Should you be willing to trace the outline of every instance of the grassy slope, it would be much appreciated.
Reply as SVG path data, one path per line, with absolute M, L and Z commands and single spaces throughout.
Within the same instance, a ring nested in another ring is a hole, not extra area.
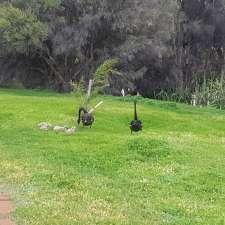
M 96 123 L 92 129 L 79 128 L 79 132 L 74 136 L 67 136 L 50 132 L 39 131 L 35 126 L 42 121 L 47 121 L 56 124 L 73 124 L 74 108 L 78 107 L 79 99 L 69 95 L 60 95 L 47 92 L 21 91 L 0 89 L 0 177 L 9 183 L 14 196 L 17 208 L 14 215 L 19 225 L 53 225 L 120 224 L 141 225 L 178 224 L 209 225 L 225 224 L 225 117 L 224 112 L 213 109 L 200 109 L 178 104 L 143 100 L 139 104 L 139 113 L 144 125 L 144 130 L 141 134 L 130 135 L 128 125 L 133 113 L 131 101 L 124 102 L 121 98 L 101 97 L 93 100 L 93 104 L 104 98 L 104 106 L 96 112 Z

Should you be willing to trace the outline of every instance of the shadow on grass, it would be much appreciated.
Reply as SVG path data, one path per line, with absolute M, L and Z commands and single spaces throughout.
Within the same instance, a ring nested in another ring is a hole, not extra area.
M 72 94 L 58 93 L 50 90 L 36 89 L 22 89 L 4 88 L 0 88 L 0 95 L 20 96 L 24 96 L 41 97 L 62 97 L 69 96 Z

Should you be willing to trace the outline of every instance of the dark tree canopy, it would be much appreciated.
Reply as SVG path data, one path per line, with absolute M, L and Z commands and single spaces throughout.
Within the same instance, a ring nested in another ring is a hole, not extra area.
M 224 72 L 225 18 L 225 2 L 221 0 L 116 0 L 18 0 L 6 1 L 2 0 L 0 4 L 0 65 L 1 69 L 0 76 L 0 85 L 6 85 L 13 80 L 26 87 L 35 87 L 50 88 L 60 91 L 71 91 L 71 82 L 79 83 L 82 79 L 86 81 L 93 77 L 97 68 L 108 59 L 119 59 L 118 68 L 122 76 L 112 76 L 104 92 L 112 94 L 120 94 L 121 89 L 129 90 L 133 93 L 138 92 L 145 96 L 154 97 L 163 90 L 173 91 L 186 88 L 194 89 L 196 82 L 202 81 L 203 77 L 211 78 L 219 77 Z

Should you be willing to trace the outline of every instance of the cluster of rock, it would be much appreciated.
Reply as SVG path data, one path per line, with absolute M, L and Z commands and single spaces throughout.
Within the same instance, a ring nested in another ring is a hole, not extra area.
M 49 123 L 46 122 L 42 122 L 38 124 L 38 128 L 41 130 L 46 130 L 44 131 L 52 130 L 56 132 L 57 133 L 64 133 L 70 135 L 74 134 L 76 132 L 76 128 L 75 127 L 59 126 L 55 126 Z

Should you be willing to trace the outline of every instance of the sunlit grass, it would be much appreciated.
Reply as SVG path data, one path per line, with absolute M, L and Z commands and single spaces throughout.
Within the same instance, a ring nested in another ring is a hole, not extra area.
M 133 116 L 133 107 L 132 98 L 118 98 L 99 96 L 92 100 L 92 105 L 103 99 L 104 103 L 95 114 L 96 121 L 92 129 L 80 127 L 74 136 L 41 131 L 37 129 L 37 123 L 45 121 L 53 124 L 74 126 L 74 118 L 80 102 L 80 98 L 74 95 L 61 95 L 50 92 L 0 89 L 0 179 L 7 183 L 16 204 L 14 215 L 19 225 L 72 225 L 117 224 L 141 225 L 178 224 L 209 225 L 225 224 L 225 112 L 209 108 L 202 109 L 180 104 L 154 101 L 140 98 L 138 106 L 139 116 L 144 126 L 142 133 L 131 135 L 129 129 L 129 123 Z

